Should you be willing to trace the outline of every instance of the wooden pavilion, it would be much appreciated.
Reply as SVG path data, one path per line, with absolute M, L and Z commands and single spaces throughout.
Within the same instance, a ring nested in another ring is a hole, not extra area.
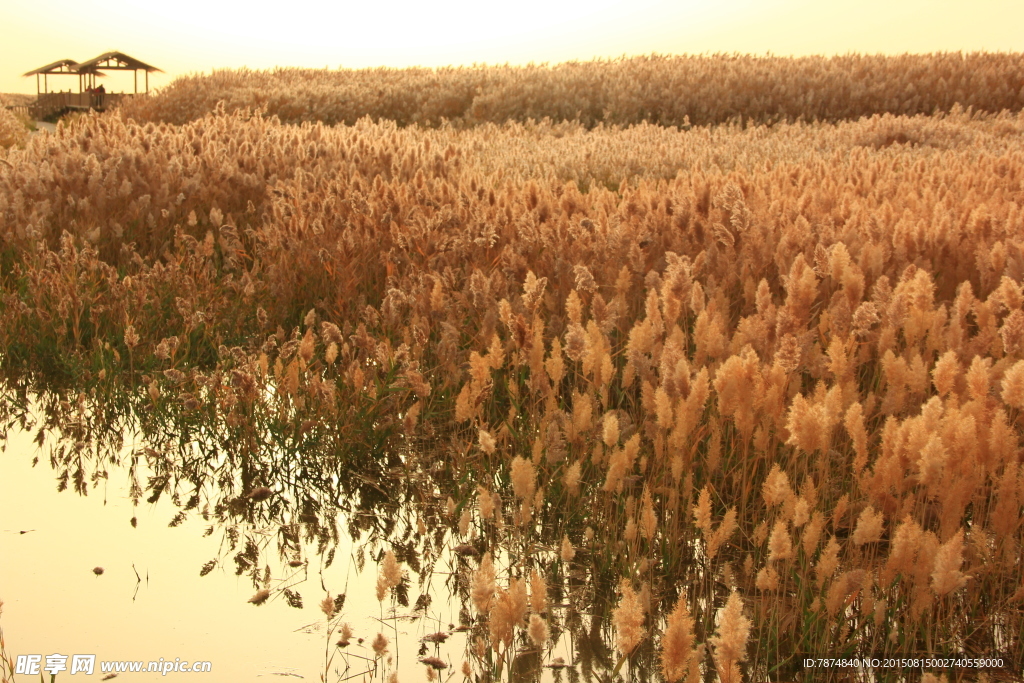
M 149 81 L 148 76 L 150 72 L 162 72 L 161 70 L 120 52 L 107 52 L 92 59 L 77 65 L 76 70 L 86 76 L 91 76 L 93 87 L 95 87 L 95 79 L 97 75 L 102 75 L 102 71 L 117 70 L 133 70 L 134 94 L 139 94 L 138 72 L 142 71 L 145 75 L 145 88 L 144 93 L 148 94 L 149 88 Z
M 37 83 L 37 100 L 30 108 L 30 114 L 40 120 L 56 116 L 68 110 L 104 110 L 116 105 L 122 98 L 140 94 L 138 74 L 141 70 L 145 75 L 143 95 L 149 93 L 149 73 L 162 70 L 120 52 L 107 52 L 85 62 L 80 63 L 70 59 L 64 59 L 25 73 L 24 77 L 35 76 Z M 112 70 L 133 71 L 134 93 L 95 93 L 96 80 Z M 49 86 L 50 76 L 73 76 L 78 78 L 77 93 L 71 90 L 51 92 Z
M 82 75 L 75 70 L 78 65 L 76 61 L 69 59 L 63 59 L 31 71 L 23 75 L 24 78 L 35 74 L 37 83 L 37 97 L 42 94 L 49 92 L 48 80 L 49 76 L 78 76 L 79 80 L 79 92 L 83 91 L 82 80 Z

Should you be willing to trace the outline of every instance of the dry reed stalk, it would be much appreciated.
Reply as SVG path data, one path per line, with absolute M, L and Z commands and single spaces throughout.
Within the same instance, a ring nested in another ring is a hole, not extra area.
M 372 643 L 372 647 L 375 657 L 378 658 L 383 657 L 383 655 L 387 653 L 389 642 L 388 638 L 381 633 L 377 633 Z
M 742 677 L 738 664 L 747 660 L 746 649 L 751 627 L 751 621 L 743 615 L 743 603 L 737 592 L 733 590 L 724 608 L 718 609 L 718 625 L 715 636 L 709 638 L 719 679 L 723 683 L 739 683 Z
M 538 614 L 535 613 L 531 615 L 528 630 L 529 636 L 534 645 L 539 648 L 543 648 L 546 644 L 550 637 L 548 625 L 546 620 Z
M 694 621 L 687 608 L 685 595 L 681 593 L 673 612 L 669 615 L 667 625 L 661 643 L 662 648 L 661 665 L 662 673 L 666 681 L 673 683 L 687 676 L 687 683 L 697 683 L 700 679 L 700 663 L 703 658 L 704 646 L 695 644 Z
M 471 595 L 478 614 L 489 614 L 496 588 L 495 580 L 496 575 L 490 552 L 486 552 L 482 558 L 479 569 L 475 571 L 472 577 Z
M 643 612 L 639 598 L 628 580 L 624 579 L 620 582 L 621 599 L 613 612 L 612 621 L 615 629 L 617 650 L 624 657 L 628 657 L 641 641 L 645 634 L 643 626 L 644 618 Z
M 531 574 L 530 591 L 530 603 L 533 613 L 538 614 L 544 614 L 547 610 L 547 582 L 538 570 L 534 569 Z

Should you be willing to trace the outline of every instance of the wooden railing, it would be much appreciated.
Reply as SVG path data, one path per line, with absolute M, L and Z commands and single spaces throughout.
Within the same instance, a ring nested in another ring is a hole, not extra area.
M 6 109 L 12 112 L 17 116 L 23 116 L 28 117 L 30 113 L 29 109 L 30 105 L 6 105 Z
M 103 111 L 115 107 L 122 100 L 133 95 L 117 93 L 108 93 L 104 94 L 86 93 L 57 92 L 40 94 L 35 102 L 27 106 L 27 114 L 36 120 L 45 120 L 67 110 L 77 110 L 84 111 L 93 109 Z
M 30 116 L 36 120 L 45 120 L 65 109 L 67 100 L 71 93 L 45 93 L 39 95 L 37 99 L 33 104 L 29 105 Z

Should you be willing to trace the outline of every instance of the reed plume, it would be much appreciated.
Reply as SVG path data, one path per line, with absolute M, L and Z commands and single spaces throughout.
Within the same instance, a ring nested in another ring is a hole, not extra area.
M 718 611 L 718 626 L 715 635 L 708 640 L 713 649 L 713 655 L 719 679 L 722 683 L 737 683 L 741 680 L 740 663 L 746 661 L 746 647 L 751 627 L 751 621 L 743 615 L 743 604 L 737 592 L 733 591 L 724 607 Z
M 627 579 L 623 579 L 620 584 L 620 590 L 622 597 L 613 612 L 612 620 L 616 636 L 616 648 L 623 657 L 628 657 L 641 641 L 645 634 L 643 626 L 644 616 L 638 596 Z

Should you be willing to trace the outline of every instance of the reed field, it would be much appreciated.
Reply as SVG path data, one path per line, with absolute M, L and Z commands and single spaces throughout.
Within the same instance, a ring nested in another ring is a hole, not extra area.
M 163 92 L 110 113 L 79 117 L 0 152 L 0 416 L 6 426 L 37 430 L 65 487 L 85 491 L 103 478 L 127 426 L 146 437 L 147 478 L 126 462 L 140 505 L 166 495 L 219 528 L 229 550 L 209 563 L 252 577 L 255 605 L 282 591 L 273 580 L 309 540 L 331 561 L 341 533 L 362 539 L 381 605 L 410 603 L 418 584 L 451 556 L 451 594 L 460 602 L 470 645 L 449 671 L 423 660 L 427 679 L 533 680 L 551 665 L 555 642 L 573 640 L 568 681 L 1017 680 L 1024 669 L 1024 454 L 1024 57 L 1016 53 L 882 58 L 651 57 L 553 67 L 343 72 L 225 72 L 179 79 Z M 1003 666 L 804 670 L 804 657 L 1002 658 Z M 343 642 L 342 599 L 308 595 Z M 330 523 L 339 507 L 353 514 L 349 530 Z M 372 645 L 382 663 L 389 644 L 384 632 Z
M 27 139 L 29 133 L 28 122 L 22 120 L 5 107 L 9 104 L 22 104 L 10 95 L 0 94 L 0 155 L 5 150 L 15 146 L 22 146 Z
M 572 62 L 555 65 L 454 67 L 441 69 L 352 69 L 324 70 L 281 68 L 269 71 L 227 70 L 178 78 L 156 97 L 131 102 L 131 115 L 139 120 L 180 124 L 200 118 L 223 101 L 228 111 L 261 109 L 287 123 L 314 122 L 353 124 L 364 117 L 435 127 L 445 120 L 464 125 L 536 119 L 577 120 L 589 128 L 597 124 L 628 125 L 645 121 L 666 126 L 710 125 L 737 119 L 758 124 L 800 120 L 839 121 L 885 113 L 911 115 L 949 111 L 955 104 L 981 111 L 1020 110 L 1024 105 L 1024 56 L 1019 53 L 936 53 L 893 56 L 848 54 L 843 56 L 798 58 L 733 54 L 625 57 L 608 61 Z

